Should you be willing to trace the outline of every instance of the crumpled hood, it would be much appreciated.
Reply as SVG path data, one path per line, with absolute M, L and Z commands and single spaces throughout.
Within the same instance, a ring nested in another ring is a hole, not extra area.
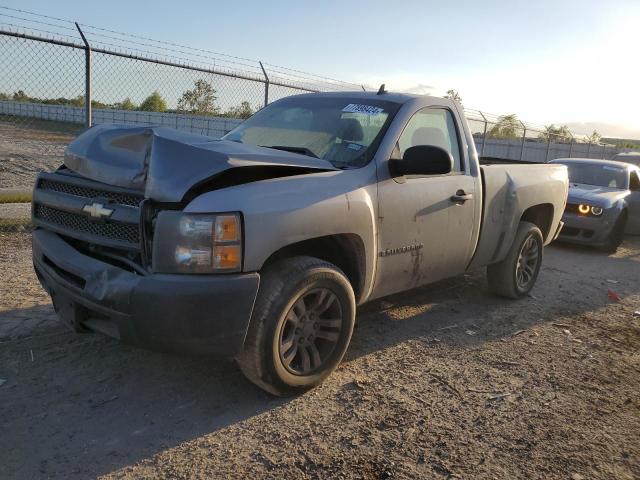
M 75 139 L 66 149 L 64 162 L 66 167 L 90 179 L 111 185 L 145 191 L 145 197 L 163 202 L 179 202 L 191 188 L 211 179 L 228 170 L 252 167 L 272 167 L 283 171 L 300 168 L 300 173 L 308 173 L 315 170 L 320 171 L 337 170 L 330 162 L 293 153 L 210 138 L 161 127 L 127 127 L 111 125 L 99 125 L 91 128 Z
M 586 203 L 590 205 L 598 206 L 604 208 L 608 208 L 627 195 L 627 191 L 607 187 L 603 187 L 583 184 L 570 183 L 568 197 L 568 203 L 578 204 L 582 203 Z

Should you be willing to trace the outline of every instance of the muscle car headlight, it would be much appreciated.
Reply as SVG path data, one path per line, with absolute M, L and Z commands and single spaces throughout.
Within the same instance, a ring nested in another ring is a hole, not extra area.
M 603 211 L 603 207 L 591 206 L 590 210 L 591 212 L 594 216 L 598 216 L 602 215 Z
M 154 272 L 171 273 L 189 273 L 196 274 L 238 272 L 242 265 L 242 244 L 241 219 L 239 213 L 209 214 L 186 213 L 175 211 L 163 211 L 158 214 L 156 222 L 153 243 L 152 266 Z
M 585 215 L 588 214 L 590 210 L 590 206 L 588 205 L 580 204 L 578 207 L 579 214 L 580 213 Z

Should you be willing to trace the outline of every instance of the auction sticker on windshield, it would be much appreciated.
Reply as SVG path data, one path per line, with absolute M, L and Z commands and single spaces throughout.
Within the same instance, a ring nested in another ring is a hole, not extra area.
M 384 109 L 379 107 L 369 105 L 359 104 L 349 104 L 342 109 L 343 112 L 355 113 L 366 114 L 364 115 L 374 116 L 378 115 L 384 111 Z

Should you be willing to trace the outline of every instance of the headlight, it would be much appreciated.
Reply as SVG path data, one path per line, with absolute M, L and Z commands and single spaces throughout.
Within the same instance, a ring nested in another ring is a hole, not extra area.
M 579 213 L 584 214 L 588 214 L 590 210 L 590 206 L 581 204 L 581 205 L 578 206 L 578 209 Z
M 240 271 L 242 264 L 242 242 L 241 221 L 239 213 L 209 214 L 187 213 L 173 211 L 162 211 L 157 216 L 153 244 L 152 266 L 154 272 L 171 273 L 216 273 Z
M 602 215 L 603 211 L 603 208 L 601 207 L 592 206 L 590 210 L 591 210 L 591 212 L 594 216 L 598 216 Z
M 578 204 L 578 212 L 583 215 L 587 215 L 590 213 L 595 216 L 599 216 L 603 214 L 603 209 L 602 207 L 592 206 L 584 204 L 580 204 L 579 206 Z

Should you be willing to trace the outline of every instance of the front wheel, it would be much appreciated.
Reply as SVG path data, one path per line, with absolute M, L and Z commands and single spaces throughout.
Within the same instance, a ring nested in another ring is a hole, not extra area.
M 620 215 L 611 231 L 603 248 L 604 251 L 608 253 L 615 253 L 623 241 L 624 237 L 624 233 L 626 228 L 627 216 L 626 211 L 623 211 Z
M 500 262 L 487 267 L 487 275 L 490 291 L 502 296 L 515 299 L 520 298 L 528 294 L 535 284 L 541 266 L 543 254 L 543 238 L 540 229 L 532 223 L 522 221 L 519 225 L 514 241 L 505 259 Z
M 261 283 L 244 348 L 236 360 L 246 377 L 261 388 L 273 394 L 281 396 L 299 393 L 321 383 L 340 363 L 349 345 L 355 322 L 355 298 L 353 290 L 344 273 L 333 264 L 311 257 L 295 257 L 277 262 L 266 269 L 261 278 Z

